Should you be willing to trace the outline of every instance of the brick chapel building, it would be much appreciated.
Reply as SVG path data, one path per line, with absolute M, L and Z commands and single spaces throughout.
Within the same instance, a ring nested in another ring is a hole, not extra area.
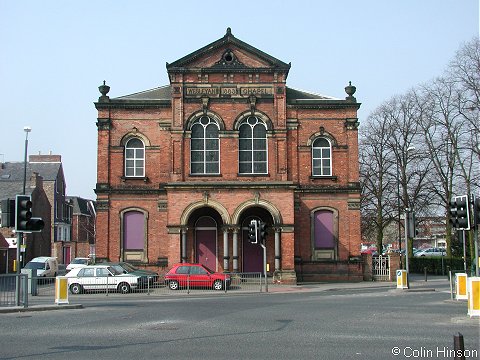
M 222 38 L 166 66 L 170 84 L 130 95 L 113 98 L 108 97 L 109 88 L 105 83 L 99 87 L 101 95 L 95 105 L 98 112 L 98 151 L 96 241 L 96 259 L 127 261 L 163 272 L 176 262 L 199 262 L 214 270 L 228 272 L 262 272 L 263 266 L 263 248 L 248 241 L 248 225 L 253 218 L 268 224 L 267 259 L 270 274 L 276 281 L 289 282 L 316 280 L 362 280 L 362 266 L 360 258 L 360 201 L 357 111 L 360 105 L 353 96 L 356 87 L 346 86 L 347 98 L 339 99 L 298 90 L 286 86 L 286 81 L 291 66 L 236 38 L 229 28 Z

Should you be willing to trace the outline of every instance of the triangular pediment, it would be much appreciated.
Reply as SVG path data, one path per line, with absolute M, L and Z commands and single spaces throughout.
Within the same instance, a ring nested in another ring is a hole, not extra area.
M 199 69 L 207 71 L 220 71 L 224 70 L 233 72 L 260 69 L 264 71 L 268 69 L 288 72 L 290 65 L 238 39 L 232 34 L 230 28 L 228 28 L 226 34 L 221 38 L 179 59 L 172 63 L 167 63 L 167 71 L 172 72 Z

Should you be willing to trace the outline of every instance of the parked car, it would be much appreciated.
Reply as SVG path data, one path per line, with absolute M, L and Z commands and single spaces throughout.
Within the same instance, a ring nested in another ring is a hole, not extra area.
M 180 263 L 173 266 L 166 274 L 164 278 L 165 282 L 171 290 L 176 290 L 181 287 L 202 288 L 220 290 L 224 289 L 224 286 L 229 287 L 231 280 L 230 276 L 226 274 L 215 272 L 200 264 L 188 263 Z
M 106 263 L 102 263 L 102 265 L 107 265 L 111 266 L 121 273 L 140 276 L 139 282 L 141 287 L 147 283 L 147 281 L 152 285 L 158 283 L 159 277 L 158 273 L 150 270 L 137 268 L 131 264 L 127 262 L 108 262 Z
M 81 257 L 77 257 L 70 262 L 71 263 L 67 265 L 66 270 L 69 271 L 75 268 L 82 267 L 89 265 L 93 264 L 92 263 L 90 258 Z
M 138 288 L 140 276 L 136 275 L 126 274 L 117 270 L 113 267 L 108 265 L 89 265 L 79 268 L 75 268 L 66 274 L 70 291 L 73 294 L 79 294 L 89 290 L 104 290 L 108 289 L 115 290 L 121 293 L 128 293 L 134 289 Z
M 58 273 L 58 262 L 57 258 L 53 257 L 36 257 L 31 260 L 25 265 L 24 269 L 37 269 L 37 277 L 56 277 Z
M 443 248 L 429 248 L 425 249 L 420 249 L 414 253 L 414 256 L 417 257 L 432 257 L 436 256 L 440 257 L 442 256 L 446 256 L 446 250 Z

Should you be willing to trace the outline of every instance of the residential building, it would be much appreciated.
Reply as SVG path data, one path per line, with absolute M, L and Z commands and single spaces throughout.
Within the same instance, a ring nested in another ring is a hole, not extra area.
M 95 206 L 94 201 L 74 196 L 68 196 L 67 201 L 72 205 L 72 218 L 70 252 L 71 259 L 78 257 L 83 257 L 94 256 L 95 252 Z

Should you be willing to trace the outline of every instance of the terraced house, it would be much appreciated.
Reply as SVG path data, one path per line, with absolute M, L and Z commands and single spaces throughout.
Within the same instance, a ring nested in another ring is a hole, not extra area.
M 298 280 L 362 280 L 362 264 L 360 258 L 360 201 L 357 114 L 360 105 L 354 97 L 355 87 L 350 84 L 345 89 L 347 97 L 340 99 L 297 90 L 286 85 L 290 65 L 238 39 L 228 30 L 223 37 L 166 66 L 170 84 L 149 90 L 115 98 L 108 97 L 109 87 L 105 83 L 99 87 L 101 95 L 95 105 L 98 112 L 98 150 L 96 246 L 97 258 L 127 261 L 163 272 L 176 262 L 199 262 L 214 270 L 229 272 L 257 272 L 263 269 L 263 249 L 247 240 L 248 225 L 252 219 L 263 220 L 269 228 L 266 243 L 269 275 L 276 281 L 294 283 Z

